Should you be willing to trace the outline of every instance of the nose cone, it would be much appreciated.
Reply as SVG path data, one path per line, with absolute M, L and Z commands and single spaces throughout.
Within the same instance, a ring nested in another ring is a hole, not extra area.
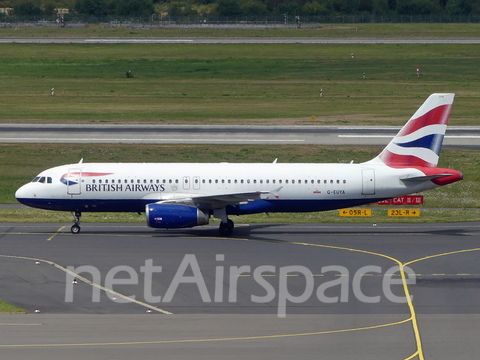
M 25 199 L 29 198 L 28 197 L 28 188 L 27 190 L 28 184 L 27 184 L 25 185 L 24 185 L 17 190 L 15 194 L 15 198 L 21 203 L 24 203 Z

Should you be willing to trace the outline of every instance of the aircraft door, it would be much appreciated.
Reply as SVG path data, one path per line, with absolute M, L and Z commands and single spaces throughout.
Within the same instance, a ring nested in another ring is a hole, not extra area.
M 200 188 L 200 177 L 198 176 L 194 176 L 193 179 L 193 189 L 195 190 L 199 190 Z
M 67 194 L 72 195 L 77 195 L 81 194 L 82 169 L 75 169 L 73 168 L 68 170 L 67 179 Z
M 375 171 L 372 169 L 362 169 L 362 194 L 365 195 L 374 195 L 375 193 Z
M 184 176 L 183 179 L 183 189 L 185 190 L 189 190 L 190 188 L 190 177 L 188 176 Z

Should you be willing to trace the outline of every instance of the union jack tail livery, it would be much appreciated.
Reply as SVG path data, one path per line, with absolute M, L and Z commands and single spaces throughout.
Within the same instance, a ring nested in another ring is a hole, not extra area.
M 453 102 L 454 94 L 432 94 L 428 98 L 400 131 L 373 162 L 382 162 L 388 166 L 396 168 L 413 167 L 436 167 L 438 163 L 439 157 Z

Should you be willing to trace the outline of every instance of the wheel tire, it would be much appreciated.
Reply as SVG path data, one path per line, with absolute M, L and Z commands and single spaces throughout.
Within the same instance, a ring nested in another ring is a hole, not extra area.
M 227 223 L 224 223 L 222 222 L 219 227 L 219 231 L 221 236 L 227 237 L 232 235 L 234 228 L 234 222 L 231 220 L 229 218 Z
M 72 226 L 71 229 L 72 234 L 76 234 L 80 233 L 81 228 L 80 227 L 80 226 L 76 224 Z

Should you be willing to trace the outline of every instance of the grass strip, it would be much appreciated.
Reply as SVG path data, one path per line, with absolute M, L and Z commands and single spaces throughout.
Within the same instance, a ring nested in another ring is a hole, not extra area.
M 436 92 L 455 92 L 457 96 L 452 116 L 455 125 L 478 125 L 480 110 L 477 105 L 480 99 L 478 63 L 480 49 L 479 45 L 384 45 L 246 44 L 140 44 L 85 45 L 81 44 L 0 44 L 0 77 L 2 84 L 0 91 L 0 122 L 49 123 L 209 123 L 233 124 L 244 123 L 269 124 L 312 124 L 310 116 L 315 115 L 317 124 L 344 125 L 403 125 L 429 94 Z M 125 77 L 128 70 L 132 70 L 133 78 Z M 420 67 L 421 77 L 416 76 L 416 66 Z M 55 88 L 55 96 L 50 95 L 51 88 Z M 318 97 L 321 88 L 324 96 Z
M 138 29 L 123 27 L 108 28 L 104 25 L 90 24 L 85 28 L 50 28 L 40 27 L 36 28 L 24 27 L 0 28 L 0 36 L 5 37 L 129 37 L 263 37 L 343 37 L 360 38 L 364 37 L 413 38 L 417 37 L 450 38 L 478 38 L 480 24 L 476 23 L 371 23 L 349 24 L 328 24 L 316 23 L 313 28 L 305 27 L 299 29 L 294 28 L 280 29 L 240 29 L 234 26 L 230 29 L 212 28 L 191 28 L 187 26 L 175 28 L 158 28 Z
M 0 314 L 27 314 L 28 312 L 26 310 L 16 307 L 5 302 L 0 300 Z

